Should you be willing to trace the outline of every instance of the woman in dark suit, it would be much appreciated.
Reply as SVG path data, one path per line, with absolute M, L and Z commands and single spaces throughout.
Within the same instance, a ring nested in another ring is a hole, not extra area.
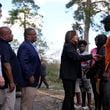
M 65 36 L 65 40 L 62 53 L 61 58 L 60 73 L 60 77 L 62 80 L 64 90 L 65 94 L 64 101 L 63 100 L 62 110 L 75 110 L 74 105 L 74 100 L 73 100 L 75 93 L 75 83 L 77 78 L 80 77 L 81 73 L 81 61 L 84 61 L 92 59 L 94 57 L 90 54 L 91 55 L 79 55 L 77 51 L 78 37 L 77 33 L 75 32 L 77 31 L 72 30 L 70 31 L 68 31 Z

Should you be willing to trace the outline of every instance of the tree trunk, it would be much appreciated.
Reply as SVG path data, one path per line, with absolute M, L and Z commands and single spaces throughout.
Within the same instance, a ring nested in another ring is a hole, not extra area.
M 84 36 L 84 40 L 86 40 L 89 44 L 89 32 L 90 26 L 90 22 L 91 12 L 90 14 L 91 10 L 91 0 L 87 0 L 87 4 L 85 8 L 86 9 L 85 12 L 85 25 Z M 88 50 L 88 45 L 87 47 L 87 52 Z

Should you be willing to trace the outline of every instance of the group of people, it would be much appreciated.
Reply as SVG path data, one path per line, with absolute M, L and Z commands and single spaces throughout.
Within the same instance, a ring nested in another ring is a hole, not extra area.
M 110 37 L 107 38 L 107 36 L 103 34 L 100 34 L 95 37 L 95 40 L 96 48 L 92 49 L 90 54 L 86 51 L 86 47 L 88 43 L 84 40 L 79 40 L 77 32 L 74 30 L 67 31 L 67 32 L 65 36 L 65 40 L 61 57 L 60 72 L 60 77 L 62 80 L 65 95 L 64 98 L 62 106 L 62 110 L 75 110 L 74 103 L 74 97 L 76 94 L 77 104 L 82 106 L 82 107 L 86 105 L 86 94 L 87 96 L 89 109 L 92 110 L 91 106 L 92 102 L 91 103 L 92 97 L 92 92 L 93 90 L 95 105 L 95 110 L 110 110 Z M 44 60 L 42 63 L 38 53 L 32 44 L 37 40 L 37 35 L 36 31 L 32 28 L 26 28 L 24 31 L 24 40 L 18 49 L 17 56 L 15 53 L 12 49 L 9 42 L 13 41 L 13 36 L 12 32 L 10 28 L 5 26 L 1 26 L 3 27 L 0 27 L 0 94 L 3 94 L 3 101 L 2 105 L 1 110 L 14 110 L 15 106 L 16 96 L 16 86 L 20 86 L 22 95 L 21 96 L 21 103 L 20 110 L 32 110 L 33 106 L 33 100 L 35 99 L 36 95 L 36 87 L 40 88 L 43 80 L 44 84 L 45 82 L 46 88 L 49 88 L 49 86 L 45 79 L 46 71 L 46 66 Z M 110 15 L 107 16 L 100 22 L 104 24 L 104 27 L 106 31 L 110 31 Z M 0 4 L 0 18 L 2 15 L 2 9 L 1 11 L 2 4 Z M 39 80 L 40 79 L 41 79 L 40 83 L 38 86 Z
M 83 108 L 86 104 L 86 94 L 87 96 L 88 102 L 87 104 L 89 108 L 89 110 L 92 110 L 92 106 L 91 108 L 92 102 L 92 91 L 93 91 L 95 106 L 95 110 L 110 110 L 110 65 L 110 38 L 103 34 L 100 34 L 95 37 L 95 40 L 96 48 L 92 49 L 90 54 L 85 51 L 86 50 L 87 42 L 84 40 L 79 40 L 77 32 L 74 30 L 70 30 L 69 32 L 68 30 L 65 36 L 65 40 L 63 48 L 61 57 L 60 72 L 60 77 L 62 81 L 64 90 L 64 98 L 62 106 L 62 110 L 75 110 L 74 98 L 76 95 L 77 103 L 77 104 L 82 106 Z M 110 31 L 110 15 L 107 16 L 100 22 L 104 24 L 105 31 Z
M 0 110 L 13 110 L 15 109 L 16 93 L 16 86 L 20 86 L 21 88 L 21 103 L 20 110 L 32 110 L 33 106 L 33 102 L 36 96 L 36 87 L 38 86 L 39 80 L 41 76 L 42 70 L 41 71 L 42 67 L 41 60 L 39 56 L 37 51 L 33 45 L 33 44 L 37 39 L 37 34 L 34 28 L 26 28 L 24 31 L 24 40 L 21 45 L 20 45 L 16 56 L 15 52 L 12 49 L 10 45 L 10 43 L 13 39 L 13 35 L 11 30 L 9 27 L 5 26 L 1 26 L 0 29 L 0 96 L 1 94 L 3 99 L 2 102 L 2 106 L 0 106 Z M 0 4 L 0 17 L 2 14 L 2 9 L 1 11 L 2 4 Z M 47 88 L 49 88 L 49 86 L 47 83 Z M 41 86 L 41 82 L 40 83 L 40 84 L 39 88 Z M 45 72 L 45 67 L 44 70 Z M 44 66 L 44 63 L 43 64 Z
M 76 89 L 75 93 L 76 91 L 77 104 L 79 107 L 77 108 L 80 108 L 81 106 L 81 98 L 80 98 L 82 95 L 82 107 L 84 107 L 86 106 L 86 94 L 87 96 L 88 102 L 88 106 L 90 110 L 93 108 L 92 103 L 92 90 L 93 90 L 95 105 L 96 110 L 101 110 L 102 105 L 103 101 L 102 103 L 103 89 L 103 80 L 104 82 L 103 78 L 105 62 L 104 60 L 106 59 L 104 59 L 105 53 L 105 48 L 104 46 L 106 42 L 107 38 L 107 36 L 103 34 L 100 34 L 96 36 L 95 39 L 96 48 L 93 48 L 91 51 L 92 54 L 97 54 L 101 55 L 101 58 L 99 59 L 94 59 L 86 61 L 81 62 L 81 68 L 82 74 L 81 74 L 82 76 L 76 80 Z M 84 40 L 79 40 L 78 46 L 80 51 L 80 54 L 82 55 L 89 54 L 85 51 L 86 49 L 87 42 Z M 81 91 L 81 95 L 80 93 Z

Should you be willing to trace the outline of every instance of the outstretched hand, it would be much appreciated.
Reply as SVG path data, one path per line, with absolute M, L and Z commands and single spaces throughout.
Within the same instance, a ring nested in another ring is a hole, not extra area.
M 97 60 L 95 61 L 102 59 L 102 55 L 96 54 L 92 54 L 93 59 Z

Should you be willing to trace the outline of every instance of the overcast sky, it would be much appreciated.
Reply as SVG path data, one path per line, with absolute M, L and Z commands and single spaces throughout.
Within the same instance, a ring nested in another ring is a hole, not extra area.
M 43 14 L 44 18 L 43 19 L 43 26 L 42 30 L 43 36 L 46 40 L 50 49 L 48 53 L 49 55 L 53 55 L 53 53 L 55 58 L 56 56 L 59 60 L 61 53 L 64 41 L 65 34 L 68 30 L 72 29 L 72 24 L 74 20 L 72 16 L 73 9 L 67 9 L 66 10 L 65 5 L 69 0 L 35 0 L 36 3 L 40 5 L 39 13 Z M 3 8 L 3 15 L 2 19 L 4 19 L 6 17 L 8 10 L 11 10 L 12 8 L 12 6 L 11 1 L 13 0 L 0 0 L 0 1 L 3 5 L 2 10 Z M 18 39 L 21 43 L 23 41 L 23 37 L 20 29 L 17 29 L 17 27 L 13 27 L 15 28 L 12 28 L 13 34 L 14 32 L 14 37 Z M 94 45 L 94 40 L 92 40 L 95 38 L 93 38 L 91 39 L 90 40 L 90 45 Z

